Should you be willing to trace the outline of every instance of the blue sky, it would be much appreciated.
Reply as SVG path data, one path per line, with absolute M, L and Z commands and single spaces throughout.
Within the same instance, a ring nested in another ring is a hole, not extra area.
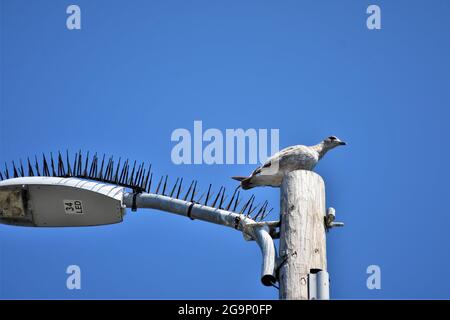
M 171 160 L 171 134 L 177 127 L 192 130 L 194 120 L 202 120 L 204 128 L 279 128 L 281 145 L 314 144 L 332 133 L 348 141 L 348 146 L 331 151 L 316 168 L 327 184 L 327 206 L 333 206 L 346 226 L 328 233 L 328 267 L 331 278 L 331 298 L 339 299 L 450 298 L 450 280 L 443 275 L 450 267 L 448 193 L 449 170 L 448 125 L 450 98 L 450 53 L 448 17 L 449 1 L 260 1 L 252 0 L 204 1 L 44 1 L 0 0 L 1 33 L 0 50 L 0 163 L 55 150 L 90 150 L 153 163 L 154 173 L 198 179 L 205 188 L 210 183 L 235 187 L 229 176 L 248 174 L 255 165 L 174 165 Z M 92 228 L 36 229 L 0 225 L 0 298 L 79 298 L 220 299 L 277 299 L 277 289 L 264 287 L 259 283 L 260 255 L 258 247 L 233 230 L 156 211 L 128 212 L 122 224 Z M 82 269 L 82 290 L 66 290 L 66 268 L 73 263 Z M 74 2 L 81 7 L 82 30 L 66 29 L 66 7 Z M 372 3 L 382 7 L 382 30 L 367 30 L 366 9 Z M 368 290 L 366 268 L 370 265 L 380 265 L 382 290 Z M 258 199 L 268 199 L 277 212 L 280 194 L 276 188 L 255 190 Z

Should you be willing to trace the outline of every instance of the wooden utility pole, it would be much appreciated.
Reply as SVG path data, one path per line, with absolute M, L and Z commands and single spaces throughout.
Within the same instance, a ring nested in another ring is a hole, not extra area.
M 279 269 L 280 299 L 296 300 L 317 299 L 329 299 L 326 251 L 326 242 L 324 217 L 326 213 L 325 206 L 325 189 L 323 179 L 317 174 L 311 171 L 298 170 L 289 173 L 285 176 L 280 189 L 281 195 L 280 216 L 281 220 L 280 239 L 280 256 Z

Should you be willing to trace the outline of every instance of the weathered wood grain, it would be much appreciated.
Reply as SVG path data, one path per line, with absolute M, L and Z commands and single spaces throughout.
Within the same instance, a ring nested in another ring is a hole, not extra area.
M 280 259 L 283 263 L 279 269 L 280 299 L 295 300 L 308 300 L 308 275 L 311 269 L 327 270 L 326 255 L 326 241 L 324 221 L 325 211 L 325 189 L 323 179 L 317 174 L 311 171 L 298 170 L 286 174 L 281 185 L 281 208 L 280 213 L 281 217 L 280 244 Z

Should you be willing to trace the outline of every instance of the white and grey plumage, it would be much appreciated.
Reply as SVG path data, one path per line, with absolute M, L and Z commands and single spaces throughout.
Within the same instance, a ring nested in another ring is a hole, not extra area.
M 244 189 L 250 189 L 259 186 L 266 186 L 279 187 L 285 174 L 295 170 L 308 170 L 312 171 L 320 159 L 330 150 L 338 146 L 347 144 L 334 136 L 330 136 L 318 144 L 311 146 L 297 145 L 288 147 L 275 154 L 271 157 L 261 166 L 256 169 L 250 176 L 246 177 L 237 176 L 232 178 L 241 182 L 241 187 Z

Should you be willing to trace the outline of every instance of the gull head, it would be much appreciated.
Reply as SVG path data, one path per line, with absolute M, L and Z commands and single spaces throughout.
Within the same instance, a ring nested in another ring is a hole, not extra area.
M 332 149 L 338 146 L 346 145 L 346 142 L 343 141 L 338 138 L 339 137 L 334 136 L 330 136 L 323 140 L 323 142 L 324 148 L 328 150 Z

